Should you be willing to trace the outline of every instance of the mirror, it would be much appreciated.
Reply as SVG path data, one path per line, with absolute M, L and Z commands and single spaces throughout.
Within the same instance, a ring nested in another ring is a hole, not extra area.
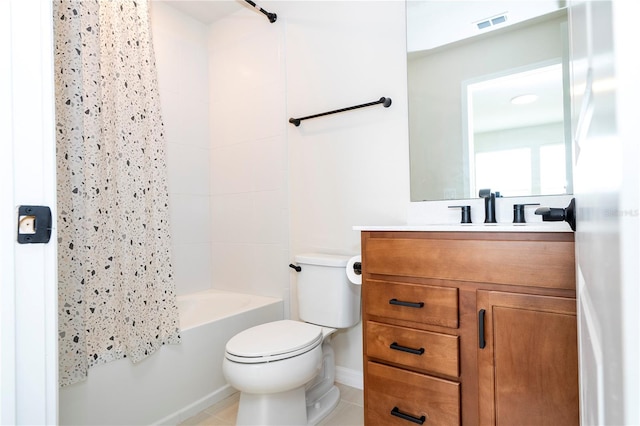
M 572 193 L 572 166 L 568 77 L 568 32 L 566 11 L 558 1 L 459 1 L 407 0 L 407 53 L 411 182 L 411 201 L 477 198 L 479 189 L 488 188 L 505 196 L 523 196 Z

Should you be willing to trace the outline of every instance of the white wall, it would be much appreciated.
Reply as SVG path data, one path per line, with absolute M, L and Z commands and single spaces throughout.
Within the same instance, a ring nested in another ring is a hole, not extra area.
M 360 253 L 360 234 L 352 229 L 353 225 L 405 223 L 409 192 L 404 1 L 269 2 L 263 1 L 260 6 L 279 15 L 274 25 L 253 10 L 247 8 L 208 26 L 206 54 L 199 58 L 188 56 L 190 52 L 202 52 L 202 25 L 165 5 L 153 2 L 153 28 L 167 133 L 170 142 L 169 161 L 176 272 L 181 293 L 198 289 L 209 273 L 214 288 L 285 298 L 285 316 L 290 312 L 288 302 L 295 299 L 295 273 L 288 266 L 298 253 L 313 251 L 349 254 Z M 173 120 L 199 125 L 195 101 L 184 100 L 181 84 L 188 90 L 197 84 L 201 93 L 208 93 L 210 137 L 208 145 L 182 138 L 186 130 Z M 357 375 L 362 373 L 362 344 L 360 325 L 335 337 L 336 364 Z M 378 100 L 382 96 L 393 98 L 391 108 L 376 106 L 302 122 L 299 128 L 288 123 L 288 119 Z M 174 205 L 203 202 L 210 192 L 210 220 L 193 211 L 203 232 L 209 226 L 210 241 L 190 231 L 190 207 Z M 208 57 L 208 83 L 198 74 L 184 83 L 180 70 L 205 68 L 200 59 Z M 209 185 L 199 182 L 207 167 L 202 158 L 208 148 L 211 168 Z M 204 256 L 206 252 L 210 260 L 182 261 L 181 256 Z M 183 284 L 182 277 L 191 275 L 193 283 Z M 291 316 L 297 318 L 297 306 L 292 302 Z M 171 88 L 170 81 L 182 82 Z M 210 273 L 203 265 L 211 264 Z
M 211 259 L 212 249 L 210 179 L 209 102 L 208 92 L 209 84 L 207 46 L 207 26 L 160 2 L 151 2 L 152 33 L 155 51 L 163 118 L 167 143 L 167 156 L 171 228 L 172 233 L 173 262 L 177 294 L 184 294 L 210 288 L 212 280 Z
M 405 21 L 404 1 L 347 2 L 295 2 L 287 3 L 278 16 L 284 16 L 287 24 L 287 104 L 289 116 L 299 117 L 373 101 L 383 96 L 391 98 L 393 103 L 388 109 L 379 105 L 305 121 L 298 127 L 288 124 L 291 201 L 291 254 L 313 251 L 360 254 L 360 233 L 352 230 L 352 225 L 404 223 L 409 199 L 409 182 L 406 77 Z M 335 335 L 336 365 L 362 372 L 362 345 L 361 326 Z

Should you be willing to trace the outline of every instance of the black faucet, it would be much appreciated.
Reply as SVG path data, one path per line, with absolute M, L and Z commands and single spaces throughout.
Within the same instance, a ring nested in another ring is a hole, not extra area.
M 497 223 L 496 218 L 495 210 L 496 198 L 496 194 L 492 193 L 490 189 L 481 189 L 479 192 L 479 197 L 484 198 L 485 208 L 485 218 L 484 223 Z

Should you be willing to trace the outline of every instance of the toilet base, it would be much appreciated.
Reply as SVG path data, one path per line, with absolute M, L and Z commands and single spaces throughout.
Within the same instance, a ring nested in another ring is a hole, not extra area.
M 288 391 L 269 394 L 252 394 L 241 392 L 237 420 L 235 425 L 242 426 L 258 425 L 263 426 L 298 426 L 307 424 L 307 418 L 305 396 L 305 387 L 301 387 Z
M 338 405 L 340 398 L 340 393 L 338 388 L 334 385 L 321 397 L 312 404 L 307 406 L 307 425 L 311 426 L 319 423 L 323 419 Z
M 332 386 L 327 392 L 310 405 L 306 406 L 304 387 L 284 392 L 272 394 L 257 394 L 241 393 L 236 426 L 251 426 L 255 425 L 266 426 L 296 426 L 307 425 L 312 426 L 317 424 L 329 414 L 337 405 L 340 399 L 340 392 L 336 386 Z

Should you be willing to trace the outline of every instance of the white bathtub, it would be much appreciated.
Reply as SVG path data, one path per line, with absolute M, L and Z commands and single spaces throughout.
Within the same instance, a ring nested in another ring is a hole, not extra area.
M 237 315 L 265 304 L 274 303 L 275 299 L 247 294 L 236 293 L 214 290 L 210 290 L 177 297 L 177 303 L 180 314 L 180 328 L 182 332 L 216 321 L 224 319 L 228 317 Z
M 166 345 L 157 352 L 135 366 L 127 358 L 91 368 L 87 381 L 59 389 L 59 402 L 60 424 L 109 425 L 177 424 L 212 404 L 223 399 L 235 391 L 226 384 L 222 371 L 222 364 L 225 344 L 232 336 L 245 329 L 255 325 L 283 318 L 283 303 L 281 299 L 211 290 L 178 297 L 182 342 L 178 345 Z

